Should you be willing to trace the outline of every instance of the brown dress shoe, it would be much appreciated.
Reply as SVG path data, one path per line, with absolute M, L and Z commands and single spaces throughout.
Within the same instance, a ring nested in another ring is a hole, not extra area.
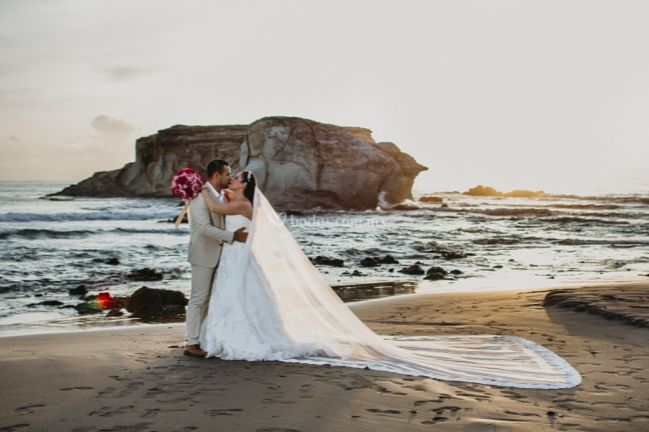
M 187 346 L 183 353 L 185 355 L 197 357 L 205 357 L 207 354 L 207 352 L 201 349 L 199 345 L 191 345 Z

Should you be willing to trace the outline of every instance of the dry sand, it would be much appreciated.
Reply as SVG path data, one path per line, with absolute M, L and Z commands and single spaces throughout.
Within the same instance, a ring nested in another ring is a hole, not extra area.
M 129 328 L 0 338 L 2 397 L 0 431 L 365 431 L 399 430 L 428 431 L 531 431 L 556 430 L 609 431 L 649 431 L 649 329 L 569 309 L 541 306 L 548 291 L 411 295 L 355 305 L 351 308 L 376 332 L 384 334 L 506 334 L 520 336 L 544 345 L 570 362 L 583 375 L 583 383 L 576 388 L 560 390 L 536 390 L 490 386 L 403 376 L 369 370 L 272 362 L 250 362 L 192 358 L 182 355 L 184 324 L 162 324 Z M 649 293 L 649 284 L 625 284 L 623 290 Z M 604 295 L 611 287 L 598 287 Z

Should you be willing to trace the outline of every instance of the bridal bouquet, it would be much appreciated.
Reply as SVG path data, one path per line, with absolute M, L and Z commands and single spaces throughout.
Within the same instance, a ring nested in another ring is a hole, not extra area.
M 190 201 L 196 197 L 202 188 L 203 182 L 199 174 L 190 168 L 184 168 L 173 177 L 171 183 L 171 191 L 173 196 L 183 200 L 185 204 L 175 221 L 176 228 L 178 227 L 188 210 Z

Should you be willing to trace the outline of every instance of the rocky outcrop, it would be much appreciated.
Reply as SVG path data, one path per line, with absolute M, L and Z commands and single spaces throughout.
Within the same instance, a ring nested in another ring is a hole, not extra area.
M 205 177 L 205 165 L 211 160 L 218 158 L 228 161 L 234 171 L 245 169 L 255 172 L 261 189 L 277 209 L 300 209 L 323 208 L 367 209 L 377 207 L 380 192 L 387 203 L 396 203 L 412 198 L 411 191 L 413 182 L 418 173 L 427 169 L 390 142 L 374 142 L 369 129 L 354 127 L 343 127 L 295 117 L 266 117 L 247 125 L 211 126 L 175 126 L 160 131 L 156 134 L 138 139 L 136 143 L 136 160 L 118 170 L 95 173 L 92 177 L 65 189 L 55 195 L 108 197 L 117 196 L 170 197 L 170 179 L 182 168 L 191 167 Z
M 649 327 L 649 295 L 644 285 L 630 286 L 583 287 L 576 289 L 568 289 L 552 290 L 544 297 L 543 307 L 557 307 L 601 316 L 605 319 L 616 320 L 639 327 Z
M 503 192 L 499 191 L 492 187 L 488 186 L 479 185 L 471 188 L 467 191 L 463 192 L 464 195 L 479 196 L 492 196 L 499 197 L 522 198 L 528 198 L 549 197 L 551 196 L 543 191 L 534 191 L 522 189 L 518 189 L 507 192 Z

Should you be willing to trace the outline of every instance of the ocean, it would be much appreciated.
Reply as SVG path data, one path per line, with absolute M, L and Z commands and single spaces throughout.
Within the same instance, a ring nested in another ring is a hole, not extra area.
M 445 292 L 491 290 L 524 290 L 544 287 L 618 281 L 649 280 L 649 192 L 543 198 L 472 197 L 455 192 L 424 190 L 417 193 L 441 197 L 443 203 L 422 204 L 417 210 L 311 212 L 280 215 L 308 256 L 343 259 L 343 267 L 315 264 L 332 286 L 395 281 L 415 281 L 417 292 Z M 69 185 L 64 182 L 0 182 L 0 335 L 138 324 L 138 320 L 125 315 L 120 317 L 80 315 L 71 306 L 81 302 L 67 291 L 84 284 L 92 295 L 106 290 L 113 295 L 129 295 L 141 286 L 179 290 L 190 296 L 190 267 L 186 260 L 189 227 L 185 223 L 177 229 L 171 221 L 180 209 L 178 199 L 81 198 L 69 199 L 45 196 Z M 424 280 L 423 276 L 404 274 L 399 270 L 416 264 L 425 270 L 436 265 L 449 273 L 442 280 Z M 161 281 L 139 282 L 129 280 L 127 275 L 132 269 L 155 268 L 164 276 Z M 368 267 L 360 264 L 366 258 L 382 259 L 388 254 L 397 262 Z

